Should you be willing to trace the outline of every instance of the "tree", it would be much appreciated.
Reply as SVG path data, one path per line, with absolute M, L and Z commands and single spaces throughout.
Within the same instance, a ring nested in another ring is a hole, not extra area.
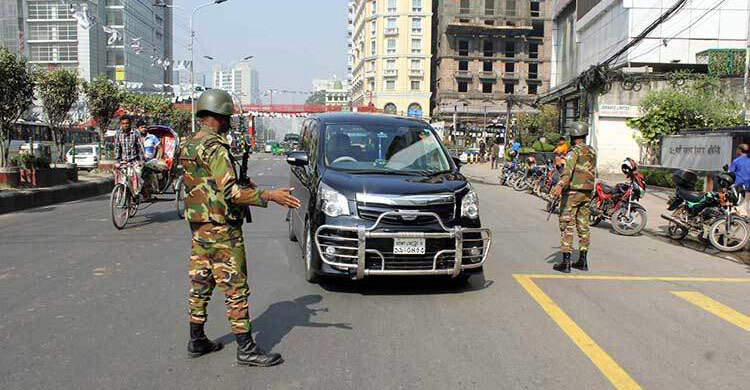
M 103 141 L 105 132 L 112 118 L 122 102 L 123 92 L 103 74 L 99 74 L 94 80 L 89 83 L 84 83 L 83 87 L 90 113 L 96 122 L 100 141 L 100 146 Z M 101 148 L 99 148 L 99 153 L 101 158 Z
M 32 103 L 34 82 L 30 73 L 27 69 L 27 63 L 25 59 L 17 56 L 0 46 L 0 167 L 7 167 L 9 163 L 9 158 L 10 134 L 15 123 Z
M 147 121 L 154 122 L 158 124 L 163 124 L 167 122 L 171 119 L 172 109 L 171 104 L 168 99 L 163 96 L 155 94 L 148 94 L 126 93 L 125 92 L 122 105 L 124 109 L 133 115 L 138 116 Z
M 181 136 L 185 136 L 191 132 L 191 112 L 182 110 L 176 108 L 172 108 L 169 121 L 173 129 Z
M 78 100 L 79 94 L 79 81 L 74 71 L 62 69 L 50 71 L 41 70 L 34 73 L 37 89 L 37 95 L 41 102 L 46 115 L 46 121 L 52 132 L 54 142 L 58 149 L 58 162 L 62 162 L 62 158 L 64 151 L 63 137 L 64 133 L 63 124 L 68 118 L 68 114 L 73 104 Z
M 312 94 L 312 95 L 308 97 L 305 104 L 312 105 L 324 105 L 326 102 L 326 92 L 324 91 L 317 91 Z
M 740 99 L 733 95 L 721 86 L 719 79 L 711 76 L 702 76 L 682 85 L 676 85 L 662 89 L 650 91 L 640 102 L 643 115 L 641 117 L 628 119 L 626 123 L 629 127 L 639 130 L 638 141 L 644 147 L 652 162 L 656 153 L 660 138 L 665 135 L 674 134 L 683 129 L 737 126 L 742 124 Z

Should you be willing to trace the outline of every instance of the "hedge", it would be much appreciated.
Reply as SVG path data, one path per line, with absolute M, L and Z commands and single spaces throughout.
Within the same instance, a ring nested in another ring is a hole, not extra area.
M 675 186 L 672 180 L 672 175 L 673 171 L 671 170 L 644 168 L 639 171 L 644 175 L 647 186 L 648 185 L 669 188 L 674 188 Z M 704 187 L 704 178 L 699 177 L 696 186 L 697 190 L 702 190 Z

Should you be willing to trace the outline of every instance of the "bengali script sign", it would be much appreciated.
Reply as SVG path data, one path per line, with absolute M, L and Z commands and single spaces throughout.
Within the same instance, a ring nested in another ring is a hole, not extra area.
M 720 171 L 724 165 L 731 163 L 732 153 L 732 137 L 728 135 L 679 135 L 677 136 L 666 136 L 662 139 L 661 154 L 661 165 L 666 167 L 673 168 L 688 169 L 702 171 Z

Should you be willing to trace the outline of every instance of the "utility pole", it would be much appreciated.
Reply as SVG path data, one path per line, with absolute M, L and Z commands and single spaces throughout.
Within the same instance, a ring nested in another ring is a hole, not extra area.
M 750 71 L 750 0 L 748 0 L 747 10 L 748 18 L 748 23 L 746 31 L 746 42 L 745 59 L 744 78 L 743 85 L 742 104 L 742 108 L 743 124 L 747 125 L 748 119 L 747 107 L 748 87 L 748 78 Z

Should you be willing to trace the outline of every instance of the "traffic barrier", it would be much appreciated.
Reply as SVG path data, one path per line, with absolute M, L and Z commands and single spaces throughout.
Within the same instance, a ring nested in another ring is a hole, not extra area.
M 26 190 L 17 190 L 3 191 L 0 195 L 0 214 L 19 211 L 27 209 L 76 200 L 106 194 L 112 190 L 113 186 L 113 182 L 112 177 L 100 180 L 68 184 L 51 187 Z

